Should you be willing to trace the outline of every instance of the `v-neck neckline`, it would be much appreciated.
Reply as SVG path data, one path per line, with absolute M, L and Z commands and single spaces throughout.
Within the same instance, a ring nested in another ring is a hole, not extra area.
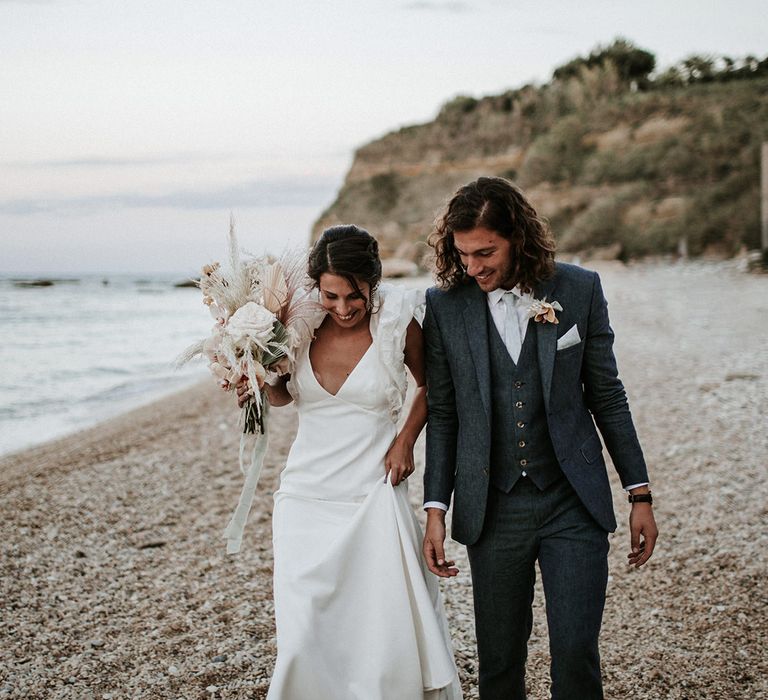
M 307 362 L 311 374 L 318 387 L 326 394 L 330 397 L 337 398 L 347 384 L 358 368 L 369 353 L 374 344 L 373 339 L 372 341 L 339 387 L 336 393 L 332 393 L 325 388 L 320 382 L 314 370 L 310 354 L 310 348 L 307 349 Z

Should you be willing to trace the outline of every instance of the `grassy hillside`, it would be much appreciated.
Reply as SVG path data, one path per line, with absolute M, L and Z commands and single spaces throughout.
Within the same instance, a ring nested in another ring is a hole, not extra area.
M 612 62 L 588 66 L 585 59 L 574 71 L 541 87 L 530 86 L 478 100 L 461 96 L 446 104 L 433 122 L 396 131 L 360 148 L 336 200 L 314 225 L 314 235 L 335 222 L 354 222 L 365 226 L 380 238 L 384 255 L 420 259 L 435 214 L 455 187 L 480 175 L 503 175 L 523 187 L 542 213 L 549 218 L 562 252 L 607 252 L 623 259 L 653 254 L 675 253 L 682 245 L 693 255 L 712 253 L 729 256 L 743 247 L 759 248 L 759 145 L 768 139 L 768 78 L 755 71 L 743 80 L 674 79 L 669 70 L 654 81 L 628 81 Z

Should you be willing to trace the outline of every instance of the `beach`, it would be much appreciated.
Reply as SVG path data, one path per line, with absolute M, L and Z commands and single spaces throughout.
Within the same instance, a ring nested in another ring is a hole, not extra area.
M 226 555 L 222 532 L 235 506 L 242 483 L 237 461 L 239 437 L 233 396 L 218 389 L 212 379 L 78 433 L 0 459 L 0 598 L 3 610 L 0 638 L 0 698 L 154 699 L 265 698 L 275 657 L 270 516 L 272 497 L 297 425 L 293 406 L 271 411 L 270 446 L 240 555 Z M 611 535 L 610 576 L 601 645 L 606 698 L 677 699 L 768 698 L 766 544 L 768 436 L 768 276 L 744 274 L 738 261 L 685 263 L 596 263 L 608 298 L 619 366 L 649 467 L 660 538 L 655 556 L 640 570 L 627 568 L 629 506 L 610 465 L 619 529 Z M 461 575 L 442 584 L 465 697 L 478 697 L 469 568 L 462 546 L 449 541 L 447 551 L 457 559 Z M 548 655 L 543 593 L 538 582 L 528 667 L 529 698 L 548 697 Z M 417 453 L 419 466 L 409 485 L 415 509 L 421 502 L 423 435 Z

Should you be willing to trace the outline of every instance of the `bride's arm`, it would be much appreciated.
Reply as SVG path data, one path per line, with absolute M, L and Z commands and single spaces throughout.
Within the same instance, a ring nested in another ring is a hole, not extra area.
M 290 375 L 283 375 L 278 378 L 274 384 L 266 383 L 264 384 L 270 404 L 275 407 L 284 406 L 291 403 L 293 399 L 287 389 L 287 383 L 290 379 Z
M 385 469 L 390 475 L 391 484 L 395 485 L 414 472 L 413 448 L 427 420 L 427 408 L 423 337 L 422 331 L 417 321 L 412 320 L 407 328 L 404 355 L 405 364 L 409 369 L 416 383 L 416 389 L 408 415 L 400 431 L 396 437 L 385 458 Z
M 264 383 L 263 387 L 266 391 L 267 398 L 270 404 L 275 407 L 284 406 L 292 402 L 293 399 L 287 389 L 287 382 L 290 378 L 289 375 L 282 375 L 274 384 Z M 236 386 L 238 398 L 238 405 L 241 407 L 246 403 L 249 397 L 250 384 L 245 376 Z

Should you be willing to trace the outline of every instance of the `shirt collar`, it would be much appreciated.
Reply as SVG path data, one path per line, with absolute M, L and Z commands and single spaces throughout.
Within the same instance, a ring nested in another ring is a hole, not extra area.
M 517 285 L 509 291 L 502 288 L 495 289 L 487 293 L 488 300 L 493 305 L 500 302 L 505 293 L 509 292 L 521 299 L 525 299 L 528 295 L 524 295 L 518 285 Z

